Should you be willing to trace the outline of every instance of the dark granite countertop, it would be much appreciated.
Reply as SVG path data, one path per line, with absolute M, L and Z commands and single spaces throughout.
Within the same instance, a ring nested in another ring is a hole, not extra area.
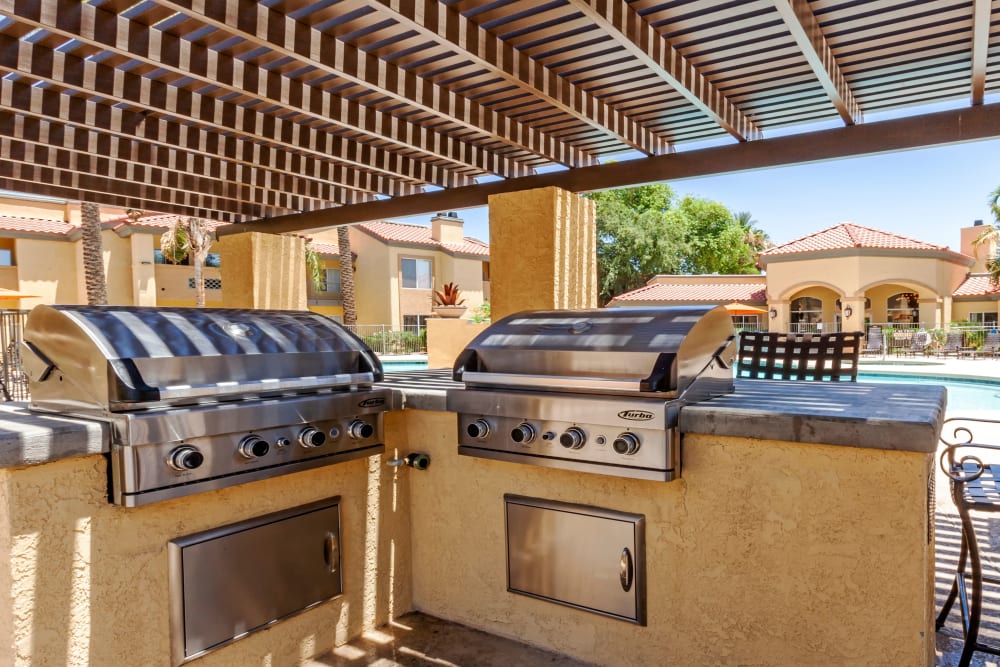
M 946 389 L 934 385 L 749 381 L 737 381 L 736 392 L 684 408 L 681 413 L 681 428 L 683 433 L 746 437 L 783 441 L 923 452 L 935 452 L 944 416 Z M 100 423 L 28 412 L 24 403 L 0 404 L 0 466 L 5 468 L 39 464 L 75 456 L 108 452 L 107 426 Z M 445 412 L 446 389 L 462 386 L 452 380 L 450 369 L 388 373 L 381 385 L 401 392 L 403 408 Z

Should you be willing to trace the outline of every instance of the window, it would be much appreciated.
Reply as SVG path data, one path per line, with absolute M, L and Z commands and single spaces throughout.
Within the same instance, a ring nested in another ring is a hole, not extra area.
M 432 280 L 431 261 L 426 259 L 403 258 L 401 261 L 402 275 L 402 288 L 427 289 L 432 289 Z
M 215 253 L 210 252 L 206 256 L 204 264 L 206 267 L 217 268 L 221 267 L 221 257 L 219 253 Z
M 984 326 L 997 327 L 998 323 L 998 313 L 995 311 L 991 312 L 977 312 L 969 313 L 968 320 L 973 323 L 984 325 Z
M 791 301 L 791 322 L 794 326 L 793 331 L 813 331 L 822 329 L 823 309 L 822 300 L 812 297 L 801 297 Z
M 0 266 L 13 266 L 13 252 L 9 249 L 0 249 Z
M 404 331 L 420 335 L 426 327 L 426 321 L 429 316 L 418 314 L 416 315 L 403 315 L 403 325 Z
M 323 276 L 323 280 L 320 291 L 327 292 L 339 293 L 342 291 L 341 284 L 341 273 L 339 269 L 325 269 Z
M 917 293 L 907 292 L 897 294 L 888 298 L 887 303 L 887 319 L 890 324 L 910 324 L 919 322 L 919 305 Z
M 733 326 L 738 330 L 757 331 L 761 329 L 758 315 L 732 315 Z

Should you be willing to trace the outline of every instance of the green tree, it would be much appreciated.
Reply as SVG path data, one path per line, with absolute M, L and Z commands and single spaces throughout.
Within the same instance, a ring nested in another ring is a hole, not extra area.
M 988 204 L 996 225 L 986 226 L 983 232 L 978 235 L 973 241 L 973 246 L 978 252 L 978 248 L 984 246 L 993 250 L 993 256 L 987 259 L 986 268 L 990 275 L 990 281 L 992 286 L 996 287 L 1000 286 L 1000 259 L 997 255 L 997 249 L 1000 244 L 1000 230 L 997 225 L 1000 225 L 1000 186 L 989 195 Z
M 755 227 L 749 213 L 741 223 L 723 204 L 689 196 L 679 201 L 669 185 L 658 184 L 593 193 L 588 196 L 596 202 L 599 299 L 603 305 L 619 294 L 640 287 L 658 273 L 756 273 L 757 247 L 748 243 L 750 232 L 756 232 L 755 243 L 768 243 L 767 235 Z
M 213 234 L 201 219 L 192 217 L 182 221 L 179 217 L 171 225 L 170 229 L 161 236 L 160 244 L 165 259 L 177 265 L 191 255 L 193 265 L 197 307 L 204 307 L 206 303 L 206 296 L 202 270 L 213 240 Z
M 774 246 L 768 234 L 758 227 L 757 222 L 749 212 L 743 211 L 734 214 L 734 219 L 743 232 L 743 241 L 751 250 L 756 255 Z
M 604 304 L 617 295 L 644 285 L 656 273 L 671 273 L 679 271 L 686 252 L 684 222 L 672 207 L 674 192 L 667 185 L 648 185 L 639 187 L 605 191 L 588 195 L 596 202 L 598 283 L 600 303 Z

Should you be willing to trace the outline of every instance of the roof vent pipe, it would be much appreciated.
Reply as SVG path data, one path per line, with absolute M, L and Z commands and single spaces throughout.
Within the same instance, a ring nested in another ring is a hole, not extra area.
M 983 224 L 983 220 L 981 219 L 976 219 L 978 220 L 974 220 L 973 226 L 982 226 Z

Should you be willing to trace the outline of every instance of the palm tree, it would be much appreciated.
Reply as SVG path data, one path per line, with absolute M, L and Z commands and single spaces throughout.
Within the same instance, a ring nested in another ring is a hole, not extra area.
M 989 225 L 973 240 L 973 248 L 984 246 L 995 248 L 1000 244 L 1000 231 L 997 226 Z M 995 255 L 986 261 L 986 268 L 990 275 L 990 282 L 993 287 L 1000 287 L 1000 258 Z M 1000 186 L 989 195 L 988 205 L 993 215 L 995 222 L 1000 226 Z
M 98 204 L 86 203 L 81 203 L 82 225 L 82 248 L 87 302 L 91 305 L 106 305 L 108 301 L 107 296 L 106 278 L 104 270 L 100 214 Z
M 341 276 L 341 289 L 343 308 L 343 318 L 344 324 L 349 326 L 357 324 L 357 317 L 353 263 L 353 257 L 351 249 L 348 226 L 342 225 L 337 228 L 338 235 L 339 257 Z
M 754 255 L 757 255 L 773 246 L 768 234 L 756 226 L 758 222 L 752 218 L 752 213 L 743 211 L 734 214 L 734 219 L 743 231 L 743 241 L 751 250 Z
M 184 222 L 178 217 L 168 231 L 162 235 L 160 244 L 164 257 L 172 263 L 177 264 L 183 261 L 190 255 L 194 268 L 194 278 L 196 290 L 196 307 L 204 307 L 206 299 L 202 269 L 213 240 L 213 234 L 205 225 L 203 220 L 196 218 L 187 218 Z

